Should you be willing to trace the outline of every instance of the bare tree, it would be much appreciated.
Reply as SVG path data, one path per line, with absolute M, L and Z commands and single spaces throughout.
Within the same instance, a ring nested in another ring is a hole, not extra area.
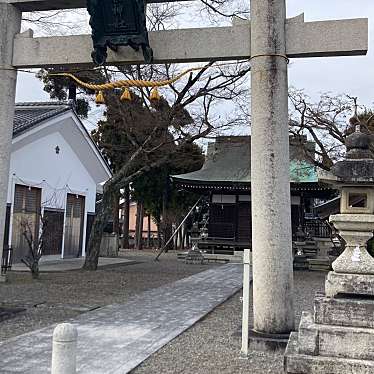
M 136 177 L 153 167 L 160 165 L 170 156 L 171 144 L 177 144 L 190 143 L 228 131 L 232 133 L 234 127 L 238 129 L 243 128 L 247 131 L 249 119 L 247 110 L 248 104 L 243 105 L 243 97 L 249 98 L 248 80 L 245 78 L 250 69 L 248 62 L 234 63 L 230 65 L 213 67 L 214 60 L 201 68 L 198 72 L 190 74 L 187 78 L 169 85 L 168 90 L 162 92 L 163 98 L 159 104 L 165 106 L 160 112 L 150 100 L 151 94 L 150 89 L 139 89 L 134 91 L 143 101 L 150 114 L 154 115 L 158 110 L 158 124 L 150 123 L 155 129 L 146 132 L 147 136 L 139 135 L 135 130 L 127 128 L 126 133 L 132 146 L 132 151 L 120 170 L 116 170 L 114 177 L 105 185 L 101 211 L 97 216 L 91 236 L 94 240 L 90 238 L 85 269 L 96 269 L 101 235 L 105 219 L 109 217 L 109 209 L 107 204 L 113 205 L 113 195 Z M 153 80 L 169 79 L 184 70 L 179 65 L 142 65 L 126 67 L 121 66 L 105 67 L 102 75 L 108 80 L 123 79 L 123 78 Z M 148 30 L 161 30 L 177 25 L 176 15 L 180 14 L 183 8 L 174 4 L 156 4 L 147 6 Z M 112 101 L 111 106 L 117 106 L 119 118 L 124 115 L 124 109 L 117 98 L 108 94 L 107 99 Z M 45 18 L 35 18 L 27 20 L 34 23 L 45 22 Z M 161 148 L 165 157 L 155 157 L 155 153 Z M 215 6 L 221 6 L 223 11 L 224 3 L 216 1 Z M 53 89 L 49 91 L 56 97 L 60 97 Z M 111 147 L 115 151 L 115 144 Z M 165 135 L 160 137 L 160 132 Z
M 88 17 L 85 10 L 78 9 L 76 10 L 62 10 L 22 13 L 22 28 L 23 30 L 31 28 L 39 35 L 45 36 L 58 35 L 67 35 L 76 33 L 78 29 L 80 32 L 84 31 L 88 31 L 88 23 L 87 21 Z
M 249 18 L 249 2 L 240 0 L 201 0 L 199 8 L 199 12 L 205 19 L 207 14 L 212 23 L 220 24 L 226 20 L 224 19 L 230 19 L 230 20 L 234 17 L 239 17 L 245 19 Z
M 20 225 L 22 232 L 22 234 L 25 239 L 27 243 L 28 249 L 28 253 L 21 260 L 30 270 L 33 278 L 36 279 L 39 277 L 39 262 L 43 254 L 44 241 L 46 230 L 47 225 L 47 221 L 42 217 L 40 217 L 40 227 L 39 234 L 35 235 L 34 225 L 26 218 L 21 220 Z
M 352 124 L 349 120 L 352 116 L 358 120 L 362 121 L 369 131 L 373 128 L 373 117 L 372 112 L 363 106 L 358 105 L 358 99 L 347 95 L 332 96 L 330 93 L 322 94 L 318 102 L 314 103 L 302 90 L 291 89 L 289 93 L 289 99 L 291 106 L 289 120 L 289 129 L 291 134 L 300 139 L 300 147 L 303 148 L 305 156 L 317 166 L 328 171 L 334 163 L 344 155 L 345 147 L 345 139 L 352 129 Z M 316 143 L 315 154 L 311 153 L 307 148 L 300 135 L 306 135 Z

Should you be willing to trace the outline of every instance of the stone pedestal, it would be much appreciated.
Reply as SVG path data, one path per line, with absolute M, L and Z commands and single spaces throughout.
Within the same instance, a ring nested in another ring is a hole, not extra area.
M 115 233 L 109 234 L 111 233 L 104 233 L 102 238 L 100 250 L 100 256 L 103 257 L 118 257 L 119 244 L 118 237 Z
M 195 248 L 192 248 L 187 254 L 185 259 L 185 263 L 188 264 L 203 264 L 204 262 L 204 257 L 202 253 L 199 249 Z
M 374 259 L 369 254 L 366 249 L 366 242 L 373 236 L 374 222 L 374 214 L 338 214 L 330 217 L 330 220 L 339 231 L 340 236 L 346 241 L 346 247 L 343 253 L 332 264 L 333 269 L 336 273 L 357 274 L 374 274 Z
M 334 271 L 328 274 L 325 284 L 325 294 L 317 294 L 314 303 L 314 313 L 303 313 L 300 323 L 298 333 L 292 333 L 285 354 L 285 372 L 297 374 L 330 374 L 337 373 L 368 374 L 374 372 L 374 260 L 368 253 L 365 246 L 367 241 L 372 235 L 374 227 L 374 215 L 339 214 L 330 218 L 347 244 L 345 251 L 333 264 Z
M 309 268 L 307 257 L 304 252 L 304 248 L 307 242 L 303 241 L 295 241 L 293 242 L 294 248 L 294 259 L 293 264 L 294 270 L 305 270 Z
M 285 354 L 285 372 L 297 374 L 328 374 L 337 373 L 368 374 L 374 372 L 374 352 L 372 348 L 374 343 L 374 297 L 369 299 L 357 294 L 350 296 L 341 294 L 341 298 L 328 297 L 324 295 L 319 295 L 315 298 L 314 307 L 314 314 L 304 312 L 301 319 L 298 333 L 292 332 Z M 372 280 L 366 288 L 372 287 Z M 351 279 L 351 288 L 355 281 Z

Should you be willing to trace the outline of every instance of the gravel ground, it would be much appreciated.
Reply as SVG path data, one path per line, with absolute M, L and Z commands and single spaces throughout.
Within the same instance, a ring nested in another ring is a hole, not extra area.
M 241 291 L 225 303 L 212 312 L 208 316 L 157 352 L 137 368 L 133 370 L 131 374 L 159 373 L 166 374 L 176 374 L 180 373 L 187 374 L 222 374 L 241 373 L 262 374 L 266 373 L 279 374 L 283 373 L 283 355 L 272 353 L 251 352 L 248 360 L 239 358 L 241 343 L 240 335 L 234 333 L 240 332 L 242 306 L 240 301 Z M 295 290 L 296 322 L 298 326 L 302 310 L 312 310 L 315 291 L 323 291 L 324 286 L 325 272 L 295 272 Z
M 30 273 L 14 272 L 9 272 L 9 282 L 5 284 L 0 284 L 0 307 L 23 307 L 27 311 L 0 323 L 0 341 L 68 319 L 75 317 L 81 313 L 109 304 L 125 302 L 128 297 L 146 290 L 160 286 L 208 269 L 213 266 L 219 266 L 214 264 L 204 265 L 187 265 L 180 261 L 177 261 L 175 253 L 164 254 L 159 262 L 153 262 L 155 252 L 129 252 L 124 252 L 124 257 L 140 262 L 135 264 L 108 266 L 93 272 L 78 270 L 65 272 L 41 273 L 39 280 L 32 280 Z
M 129 296 L 166 284 L 218 265 L 187 265 L 176 260 L 175 252 L 164 255 L 158 264 L 153 261 L 154 253 L 144 252 L 126 252 L 125 257 L 140 262 L 132 265 L 118 265 L 104 268 L 95 272 L 73 271 L 62 273 L 42 273 L 39 281 L 32 280 L 28 273 L 10 273 L 8 284 L 0 284 L 0 300 L 5 301 L 1 305 L 27 308 L 25 313 L 0 323 L 0 341 L 33 330 L 74 317 L 83 312 L 108 304 L 125 302 Z M 155 373 L 170 374 L 186 373 L 202 374 L 241 373 L 262 374 L 266 373 L 279 374 L 283 373 L 283 358 L 282 354 L 252 352 L 247 360 L 239 358 L 240 347 L 241 307 L 241 292 L 239 292 L 201 321 L 157 352 L 137 368 L 131 374 Z M 325 273 L 311 272 L 295 272 L 295 289 L 296 323 L 298 324 L 302 310 L 312 310 L 315 291 L 323 291 Z

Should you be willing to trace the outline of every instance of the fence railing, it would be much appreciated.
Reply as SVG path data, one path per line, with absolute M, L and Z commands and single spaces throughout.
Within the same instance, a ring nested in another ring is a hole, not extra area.
M 306 220 L 304 224 L 304 228 L 305 232 L 309 234 L 311 237 L 324 238 L 330 238 L 331 236 L 331 229 L 327 222 L 317 219 L 313 219 L 315 220 Z

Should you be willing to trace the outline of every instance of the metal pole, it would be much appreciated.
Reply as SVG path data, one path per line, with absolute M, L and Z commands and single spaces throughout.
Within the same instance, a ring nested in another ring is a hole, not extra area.
M 178 231 L 182 226 L 194 209 L 200 201 L 202 197 L 201 196 L 190 210 L 178 227 L 174 232 L 167 242 L 161 249 L 157 256 L 156 255 L 155 261 L 158 261 L 158 259 L 167 247 L 169 244 L 171 242 Z

